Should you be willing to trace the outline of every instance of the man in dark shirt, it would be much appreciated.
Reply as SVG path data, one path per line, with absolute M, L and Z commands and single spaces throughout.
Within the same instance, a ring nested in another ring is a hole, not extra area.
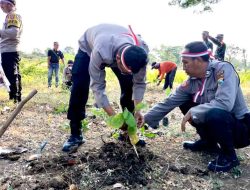
M 224 35 L 222 34 L 218 34 L 216 37 L 216 38 L 211 37 L 208 33 L 208 39 L 212 41 L 213 43 L 217 45 L 217 47 L 215 53 L 215 59 L 219 60 L 220 61 L 224 61 L 226 48 L 226 44 L 223 41 Z
M 208 31 L 203 31 L 202 34 L 202 38 L 208 49 L 210 49 L 210 50 L 213 54 L 213 45 L 208 39 L 209 34 Z
M 48 86 L 50 89 L 51 85 L 53 72 L 55 72 L 56 87 L 58 87 L 59 79 L 59 75 L 58 77 L 59 71 L 59 59 L 61 59 L 63 64 L 64 64 L 64 57 L 63 53 L 59 50 L 58 49 L 59 45 L 58 42 L 54 42 L 54 47 L 53 49 L 48 51 Z

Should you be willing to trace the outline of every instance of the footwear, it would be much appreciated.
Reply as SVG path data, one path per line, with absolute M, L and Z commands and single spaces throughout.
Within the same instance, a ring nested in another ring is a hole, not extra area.
M 16 100 L 18 103 L 21 102 L 22 99 L 21 96 L 17 96 L 16 99 Z
M 139 139 L 139 140 L 136 144 L 136 146 L 145 147 L 146 145 L 146 144 L 145 140 Z
M 220 152 L 220 149 L 218 145 L 216 144 L 210 144 L 206 141 L 201 139 L 195 142 L 191 141 L 184 141 L 183 144 L 183 148 L 186 149 L 193 151 L 204 151 L 213 152 L 217 153 Z
M 163 126 L 167 127 L 169 123 L 169 121 L 167 117 L 164 117 L 162 120 L 162 122 Z
M 72 134 L 69 138 L 63 145 L 62 151 L 67 152 L 69 152 L 77 148 L 86 141 L 84 140 L 82 135 L 78 136 L 73 136 Z
M 9 100 L 13 100 L 14 98 L 14 94 L 13 96 L 10 92 L 9 95 Z
M 121 134 L 120 132 L 118 139 L 120 141 L 126 142 L 130 143 L 129 136 L 126 134 Z M 140 139 L 139 140 L 136 144 L 136 146 L 146 147 L 144 146 L 146 146 L 146 142 L 144 140 Z
M 239 165 L 240 164 L 238 159 L 235 153 L 233 155 L 227 156 L 222 154 L 220 155 L 214 160 L 210 162 L 209 161 L 208 168 L 210 171 L 219 172 L 226 172 Z
M 150 128 L 154 129 L 158 129 L 159 127 L 159 125 L 155 126 L 151 126 L 147 124 L 144 124 L 145 131 L 146 130 L 148 130 Z

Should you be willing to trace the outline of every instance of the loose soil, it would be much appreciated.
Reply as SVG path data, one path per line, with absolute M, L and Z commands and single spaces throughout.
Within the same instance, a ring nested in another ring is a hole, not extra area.
M 54 107 L 49 103 L 39 101 L 39 95 L 25 106 L 23 110 L 0 140 L 0 147 L 17 147 L 28 148 L 27 152 L 20 154 L 14 154 L 0 157 L 0 190 L 8 190 L 12 189 L 17 190 L 38 190 L 42 189 L 59 190 L 68 190 L 71 184 L 75 184 L 79 189 L 90 190 L 127 189 L 159 190 L 166 189 L 244 189 L 250 189 L 250 147 L 237 150 L 241 163 L 240 167 L 235 170 L 225 174 L 209 172 L 206 167 L 208 162 L 216 156 L 205 152 L 195 153 L 188 151 L 182 149 L 182 142 L 185 140 L 193 140 L 198 138 L 192 127 L 188 127 L 187 133 L 183 134 L 180 131 L 180 124 L 182 116 L 179 110 L 176 109 L 168 115 L 170 125 L 166 127 L 161 126 L 160 129 L 154 131 L 158 136 L 153 139 L 146 139 L 147 143 L 146 147 L 137 147 L 139 158 L 136 155 L 131 145 L 116 140 L 111 137 L 112 130 L 107 126 L 101 117 L 90 117 L 90 130 L 85 133 L 86 142 L 76 151 L 68 154 L 61 152 L 63 142 L 67 139 L 69 132 L 65 127 L 68 121 L 65 113 L 59 114 L 54 114 Z M 162 100 L 165 95 L 159 88 L 149 86 L 146 98 L 146 102 L 151 106 Z M 26 161 L 28 157 L 36 152 L 40 144 L 45 140 L 49 141 L 40 159 L 30 162 Z M 12 111 L 5 111 L 0 116 L 0 122 L 4 123 Z M 7 104 L 7 101 L 1 100 L 1 105 Z M 250 95 L 246 95 L 247 101 L 250 102 Z M 13 110 L 14 106 L 10 108 Z

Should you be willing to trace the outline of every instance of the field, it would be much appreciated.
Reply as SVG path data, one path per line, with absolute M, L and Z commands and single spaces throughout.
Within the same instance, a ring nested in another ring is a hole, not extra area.
M 187 140 L 193 140 L 198 138 L 193 128 L 189 126 L 186 133 L 181 133 L 180 126 L 182 115 L 177 108 L 168 115 L 170 123 L 167 127 L 161 125 L 159 129 L 151 131 L 156 134 L 156 138 L 147 138 L 147 147 L 138 149 L 139 159 L 130 145 L 121 143 L 112 137 L 112 129 L 106 126 L 104 112 L 93 108 L 94 101 L 91 93 L 88 105 L 88 117 L 86 121 L 85 132 L 86 143 L 81 146 L 76 153 L 66 154 L 61 151 L 62 145 L 69 135 L 69 124 L 66 118 L 67 108 L 70 92 L 61 88 L 47 88 L 47 70 L 45 60 L 24 60 L 22 64 L 24 97 L 33 89 L 37 89 L 38 93 L 23 109 L 0 140 L 0 147 L 26 148 L 27 152 L 20 154 L 13 154 L 5 156 L 0 156 L 0 190 L 38 190 L 42 189 L 59 190 L 69 189 L 70 185 L 75 184 L 79 189 L 88 190 L 131 189 L 153 190 L 172 189 L 219 189 L 231 190 L 240 189 L 245 190 L 250 189 L 250 147 L 238 150 L 237 151 L 242 165 L 228 173 L 213 173 L 208 171 L 206 167 L 208 162 L 217 155 L 206 153 L 193 153 L 182 149 L 182 141 Z M 148 75 L 148 85 L 145 97 L 145 102 L 149 107 L 166 98 L 166 94 L 154 82 L 156 72 L 150 71 Z M 108 70 L 107 79 L 107 95 L 114 106 L 118 111 L 119 93 L 118 82 L 112 73 Z M 8 101 L 8 97 L 5 91 L 0 89 L 0 121 L 2 125 L 15 108 L 14 104 Z M 250 79 L 250 72 L 240 72 L 241 83 L 248 105 L 250 105 L 250 95 L 249 91 Z M 40 159 L 28 163 L 26 158 L 37 152 L 42 141 L 48 141 Z M 175 87 L 185 80 L 186 76 L 183 71 L 178 71 L 175 82 Z

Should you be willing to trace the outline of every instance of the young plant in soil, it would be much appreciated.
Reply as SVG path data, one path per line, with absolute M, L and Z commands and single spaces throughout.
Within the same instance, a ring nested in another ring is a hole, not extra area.
M 110 116 L 107 120 L 107 125 L 117 130 L 122 128 L 125 125 L 127 125 L 127 132 L 131 143 L 137 155 L 137 157 L 139 157 L 135 145 L 138 143 L 139 139 L 137 128 L 137 124 L 136 120 L 134 116 L 131 112 L 130 113 L 126 107 L 125 110 L 121 113 L 117 113 L 116 115 L 112 116 Z M 135 111 L 139 111 L 145 108 L 146 106 L 146 104 L 140 103 L 135 107 Z

